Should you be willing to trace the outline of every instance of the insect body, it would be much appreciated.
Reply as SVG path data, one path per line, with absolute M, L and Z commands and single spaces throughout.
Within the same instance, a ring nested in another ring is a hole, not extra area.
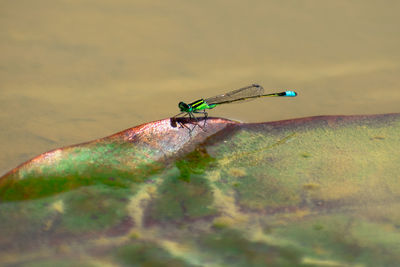
M 252 85 L 235 90 L 230 92 L 205 99 L 200 99 L 191 103 L 187 104 L 184 102 L 179 102 L 178 106 L 181 112 L 173 117 L 174 118 L 182 114 L 198 121 L 198 120 L 194 115 L 194 113 L 203 113 L 206 122 L 208 115 L 205 109 L 212 109 L 218 105 L 238 102 L 242 102 L 252 100 L 256 98 L 265 97 L 293 97 L 297 96 L 297 93 L 293 91 L 287 91 L 276 93 L 264 94 L 264 90 L 263 87 L 257 84 L 252 84 Z

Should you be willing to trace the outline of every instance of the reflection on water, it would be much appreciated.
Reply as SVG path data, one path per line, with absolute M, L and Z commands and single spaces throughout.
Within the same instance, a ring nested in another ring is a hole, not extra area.
M 171 116 L 178 112 L 177 103 L 215 95 L 256 82 L 271 90 L 295 89 L 300 95 L 293 99 L 266 99 L 254 102 L 220 107 L 209 114 L 249 122 L 257 122 L 324 114 L 354 114 L 399 112 L 398 104 L 400 99 L 399 81 L 400 34 L 398 30 L 400 2 L 354 1 L 255 1 L 250 5 L 242 1 L 160 1 L 150 4 L 143 1 L 82 1 L 76 2 L 43 0 L 39 1 L 9 1 L 0 7 L 0 110 L 1 129 L 0 134 L 0 174 L 35 155 L 53 148 L 98 138 L 138 124 Z

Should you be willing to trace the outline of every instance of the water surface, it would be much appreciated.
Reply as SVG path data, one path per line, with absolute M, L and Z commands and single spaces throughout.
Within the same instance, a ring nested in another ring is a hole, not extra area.
M 389 113 L 399 112 L 400 92 L 400 34 L 398 30 L 400 1 L 306 1 L 151 1 L 97 1 L 85 0 L 80 2 L 40 0 L 36 1 L 3 1 L 0 5 L 0 116 L 0 174 L 38 154 L 54 148 L 99 138 L 135 125 L 171 116 L 178 113 L 177 103 L 210 96 L 253 83 L 259 83 L 269 91 L 289 89 L 299 91 L 299 97 L 292 99 L 267 99 L 221 107 L 211 111 L 210 115 L 250 122 L 261 122 L 316 115 Z

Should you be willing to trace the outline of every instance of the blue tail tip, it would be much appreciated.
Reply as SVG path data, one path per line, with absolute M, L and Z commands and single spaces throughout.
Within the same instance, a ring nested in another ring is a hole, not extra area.
M 286 96 L 290 97 L 294 97 L 298 95 L 297 94 L 295 91 L 286 91 L 285 94 L 286 92 Z

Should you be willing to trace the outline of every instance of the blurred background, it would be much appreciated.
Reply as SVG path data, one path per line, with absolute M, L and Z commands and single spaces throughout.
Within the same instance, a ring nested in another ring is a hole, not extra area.
M 296 98 L 270 98 L 234 105 L 222 106 L 210 111 L 210 116 L 219 116 L 245 122 L 263 122 L 318 115 L 391 113 L 400 111 L 400 15 L 400 1 L 349 0 L 323 1 L 318 0 L 254 1 L 202 1 L 180 0 L 160 1 L 90 0 L 72 1 L 66 0 L 8 1 L 0 2 L 0 175 L 32 157 L 51 149 L 100 138 L 139 124 L 170 117 L 178 113 L 177 103 L 211 96 L 254 83 L 259 83 L 269 92 L 284 90 L 296 90 L 300 95 Z

